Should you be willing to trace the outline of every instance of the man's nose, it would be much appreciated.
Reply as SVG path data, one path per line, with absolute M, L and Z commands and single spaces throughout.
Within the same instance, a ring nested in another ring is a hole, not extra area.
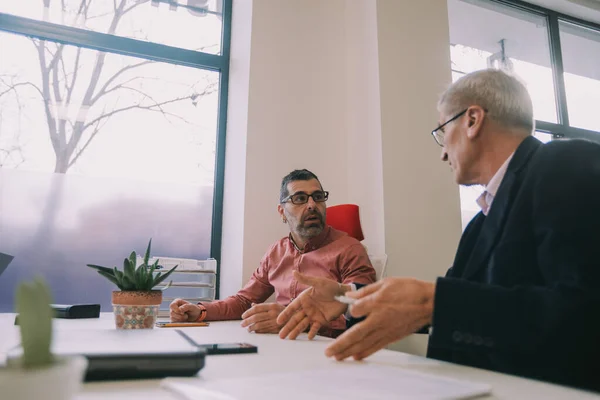
M 441 156 L 441 160 L 444 161 L 448 161 L 448 155 L 444 147 L 442 147 Z
M 309 198 L 308 196 L 307 207 L 309 209 L 314 209 L 316 207 L 316 203 L 312 197 L 311 195 Z

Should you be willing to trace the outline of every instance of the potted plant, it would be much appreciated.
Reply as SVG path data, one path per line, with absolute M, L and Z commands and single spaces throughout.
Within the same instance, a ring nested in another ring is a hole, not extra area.
M 117 329 L 152 329 L 155 324 L 162 298 L 162 291 L 169 287 L 171 282 L 160 290 L 153 290 L 156 286 L 165 280 L 175 269 L 177 265 L 165 273 L 157 272 L 162 267 L 158 265 L 159 259 L 150 265 L 149 263 L 152 239 L 150 239 L 143 261 L 137 268 L 137 257 L 135 250 L 130 254 L 129 258 L 125 258 L 122 271 L 116 268 L 110 268 L 92 264 L 86 264 L 90 267 L 96 269 L 98 273 L 114 283 L 120 290 L 112 292 L 112 304 Z
M 21 342 L 19 352 L 14 356 L 9 355 L 5 367 L 0 368 L 0 392 L 3 398 L 14 400 L 42 399 L 51 400 L 67 400 L 73 398 L 80 388 L 87 365 L 87 358 L 78 355 L 68 356 L 56 356 L 51 352 L 53 313 L 51 297 L 49 289 L 41 278 L 36 278 L 33 282 L 20 284 L 16 293 L 16 306 Z

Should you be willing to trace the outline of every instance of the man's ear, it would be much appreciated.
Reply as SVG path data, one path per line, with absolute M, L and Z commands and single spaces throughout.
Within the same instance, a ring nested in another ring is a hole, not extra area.
M 280 204 L 278 204 L 277 208 L 278 212 L 282 219 L 285 217 L 284 214 L 284 209 L 282 205 Z
M 467 125 L 467 137 L 470 139 L 474 139 L 479 136 L 482 129 L 484 119 L 485 115 L 485 111 L 482 107 L 478 106 L 470 106 L 466 113 Z

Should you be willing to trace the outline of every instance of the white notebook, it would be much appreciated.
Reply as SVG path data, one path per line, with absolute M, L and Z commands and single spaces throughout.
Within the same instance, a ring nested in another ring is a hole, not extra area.
M 95 355 L 110 354 L 136 354 L 159 353 L 171 354 L 195 352 L 197 348 L 184 339 L 175 329 L 141 329 L 119 330 L 112 328 L 106 329 L 55 329 L 52 344 L 52 351 L 56 354 L 64 355 L 75 354 Z
M 240 400 L 259 400 L 281 398 L 288 400 L 324 399 L 332 400 L 385 399 L 437 400 L 446 399 L 472 399 L 492 393 L 488 384 L 453 379 L 409 371 L 398 368 L 369 364 L 348 364 L 326 369 L 275 374 L 268 374 L 252 377 L 206 381 L 201 385 L 201 391 L 209 390 L 215 394 L 215 398 L 228 398 Z M 180 380 L 176 382 L 167 378 L 165 384 L 178 386 L 178 389 L 187 391 L 188 398 L 202 398 L 200 392 L 195 395 L 194 391 L 196 382 L 190 381 L 184 383 Z

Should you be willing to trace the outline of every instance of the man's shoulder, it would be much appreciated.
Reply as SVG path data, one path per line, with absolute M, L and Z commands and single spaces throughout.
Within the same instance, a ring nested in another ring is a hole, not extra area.
M 288 244 L 290 240 L 288 235 L 277 240 L 270 245 L 267 251 L 268 252 L 270 252 L 274 251 L 278 249 L 285 248 Z
M 350 247 L 358 245 L 362 246 L 361 242 L 355 238 L 347 234 L 346 232 L 338 230 L 330 226 L 330 242 L 335 242 L 339 246 L 346 247 Z
M 562 139 L 550 142 L 541 146 L 529 163 L 525 178 L 532 187 L 541 190 L 566 190 L 572 192 L 581 190 L 587 193 L 600 191 L 600 143 L 579 139 Z
M 600 143 L 593 142 L 589 140 L 579 139 L 561 139 L 549 142 L 540 146 L 528 164 L 527 173 L 530 176 L 540 178 L 551 176 L 555 179 L 570 179 L 574 175 L 582 175 L 597 174 L 600 161 Z
M 555 159 L 561 159 L 584 158 L 580 161 L 590 160 L 591 161 L 596 161 L 595 156 L 600 155 L 600 143 L 584 139 L 562 139 L 558 140 L 554 140 L 543 145 L 539 150 L 536 157 Z
M 290 237 L 286 236 L 270 244 L 266 250 L 263 256 L 263 260 L 271 258 L 279 254 L 279 255 L 284 254 L 289 242 L 289 238 Z

